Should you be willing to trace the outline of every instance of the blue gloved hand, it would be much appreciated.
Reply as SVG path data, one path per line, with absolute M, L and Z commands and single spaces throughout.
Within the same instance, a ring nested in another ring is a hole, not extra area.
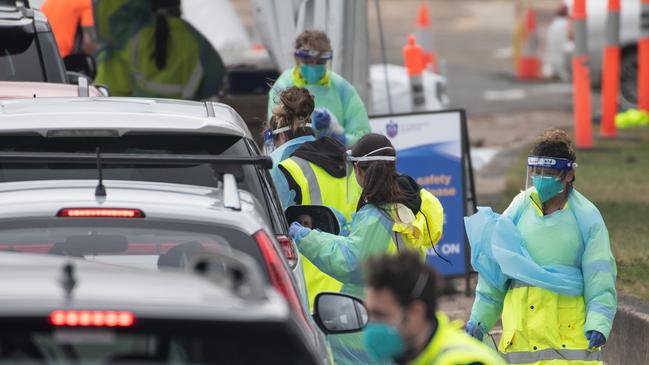
M 296 243 L 299 243 L 304 237 L 310 233 L 311 229 L 305 227 L 300 224 L 299 222 L 295 221 L 296 222 L 292 222 L 289 228 L 289 233 Z
M 326 108 L 316 108 L 313 112 L 311 116 L 312 124 L 314 129 L 322 131 L 328 129 L 330 126 L 332 118 L 329 112 Z
M 482 341 L 484 336 L 485 331 L 484 330 L 480 325 L 472 321 L 468 321 L 465 327 L 465 331 L 471 336 L 479 340 L 480 341 Z
M 594 331 L 587 331 L 586 336 L 589 341 L 589 350 L 593 349 L 593 348 L 602 346 L 606 343 L 606 339 L 604 335 L 601 333 L 597 331 L 593 330 Z

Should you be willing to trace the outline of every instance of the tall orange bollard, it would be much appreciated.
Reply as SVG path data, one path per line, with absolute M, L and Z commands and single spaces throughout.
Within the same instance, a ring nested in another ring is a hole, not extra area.
M 573 98 L 573 103 L 574 123 L 576 147 L 581 149 L 592 148 L 592 128 L 591 109 L 590 80 L 588 62 L 587 33 L 586 16 L 586 0 L 575 0 L 573 4 L 573 10 L 572 19 L 574 32 L 575 50 L 572 60 Z
M 412 34 L 408 36 L 408 43 L 403 49 L 404 62 L 410 81 L 412 105 L 414 111 L 421 111 L 426 109 L 426 100 L 423 82 L 423 73 L 425 66 L 423 51 L 421 47 L 416 42 L 416 37 Z
M 537 30 L 536 12 L 532 8 L 528 8 L 525 16 L 524 39 L 524 46 L 517 67 L 517 78 L 520 80 L 535 80 L 540 79 L 542 62 L 539 56 L 539 36 Z
M 437 56 L 435 50 L 432 28 L 430 17 L 430 11 L 427 4 L 424 3 L 419 6 L 417 14 L 416 29 L 415 36 L 424 53 L 424 60 L 426 65 L 430 65 L 433 72 L 439 72 L 439 65 Z
M 649 111 L 649 0 L 641 0 L 641 22 L 640 37 L 638 43 L 638 107 L 642 110 Z
M 603 137 L 616 137 L 615 117 L 617 113 L 618 97 L 620 85 L 620 22 L 621 0 L 608 0 L 608 11 L 606 23 L 606 44 L 603 52 L 602 85 L 601 103 L 602 107 L 601 117 L 600 134 Z

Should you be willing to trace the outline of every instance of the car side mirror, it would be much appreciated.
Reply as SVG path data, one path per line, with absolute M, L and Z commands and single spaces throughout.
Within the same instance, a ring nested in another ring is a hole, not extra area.
M 92 80 L 95 78 L 97 69 L 94 57 L 81 53 L 75 53 L 65 57 L 63 60 L 66 68 L 66 70 L 75 72 L 80 73 L 85 75 Z
M 368 316 L 367 311 L 362 301 L 355 297 L 346 294 L 338 293 L 325 293 L 317 294 L 314 304 L 314 312 L 313 316 L 315 321 L 325 334 L 338 334 L 358 332 L 364 328 L 368 321 Z
M 340 231 L 340 224 L 333 210 L 325 206 L 317 205 L 296 205 L 288 207 L 285 211 L 286 218 L 289 223 L 296 221 L 300 222 L 303 226 L 314 229 L 318 229 L 321 231 L 338 235 Z

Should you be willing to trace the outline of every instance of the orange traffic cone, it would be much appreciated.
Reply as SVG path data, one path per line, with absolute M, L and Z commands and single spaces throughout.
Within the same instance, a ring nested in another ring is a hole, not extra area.
M 424 89 L 423 78 L 422 74 L 425 68 L 425 65 L 422 48 L 417 44 L 416 37 L 412 34 L 408 36 L 407 44 L 403 48 L 403 54 L 404 62 L 410 81 L 412 105 L 413 111 L 421 111 L 426 109 L 426 97 Z
M 423 49 L 423 55 L 426 66 L 431 68 L 433 72 L 439 72 L 438 58 L 434 51 L 434 46 L 433 35 L 430 17 L 430 11 L 428 5 L 422 2 L 418 9 L 416 24 L 416 30 L 415 34 L 416 38 Z
M 535 11 L 531 8 L 529 8 L 526 13 L 526 17 L 524 33 L 524 47 L 517 66 L 517 78 L 520 80 L 536 80 L 540 78 L 542 64 L 539 55 L 539 36 L 536 27 L 537 24 Z

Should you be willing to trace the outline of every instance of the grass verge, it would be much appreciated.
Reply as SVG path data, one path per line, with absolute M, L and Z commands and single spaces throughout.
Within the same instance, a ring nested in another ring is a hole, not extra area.
M 577 151 L 577 164 L 575 187 L 598 207 L 602 214 L 609 230 L 613 250 L 618 266 L 618 278 L 617 287 L 620 292 L 649 301 L 649 128 L 637 128 L 623 131 L 616 139 L 598 139 L 594 141 L 595 149 Z M 520 154 L 519 162 L 508 170 L 506 180 L 506 186 L 502 199 L 493 207 L 497 211 L 503 211 L 512 199 L 524 186 L 526 159 L 529 148 Z

